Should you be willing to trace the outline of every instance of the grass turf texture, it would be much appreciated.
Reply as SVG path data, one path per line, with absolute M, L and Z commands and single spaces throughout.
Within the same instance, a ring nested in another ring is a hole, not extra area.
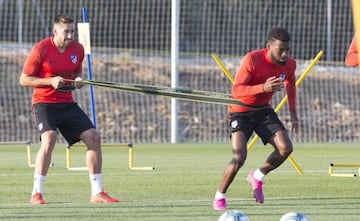
M 16 146 L 4 145 L 0 146 L 1 189 L 0 194 L 0 220 L 144 220 L 202 221 L 217 220 L 222 212 L 213 210 L 211 204 L 212 199 L 220 181 L 224 167 L 231 157 L 230 144 L 134 144 L 134 166 L 155 166 L 155 171 L 128 171 L 128 147 L 103 147 L 103 184 L 111 196 L 119 198 L 120 202 L 116 204 L 89 204 L 90 189 L 87 171 L 66 171 L 65 166 L 65 146 L 59 144 L 55 149 L 53 155 L 54 167 L 50 168 L 44 187 L 46 204 L 33 206 L 28 203 L 32 187 L 33 169 L 27 166 L 26 149 L 25 145 Z M 296 144 L 293 156 L 304 172 L 303 176 L 299 175 L 288 160 L 280 168 L 267 176 L 264 185 L 265 203 L 261 205 L 256 203 L 252 197 L 251 189 L 245 180 L 247 173 L 261 164 L 272 148 L 258 144 L 249 152 L 247 162 L 241 170 L 228 191 L 228 209 L 237 209 L 245 212 L 251 221 L 278 221 L 282 215 L 290 211 L 302 211 L 313 221 L 345 220 L 358 220 L 360 215 L 360 177 L 329 177 L 328 172 L 329 162 L 345 162 L 360 163 L 360 151 L 359 144 L 339 144 Z M 72 166 L 84 166 L 84 148 L 74 147 L 71 151 Z M 347 172 L 358 173 L 357 168 L 346 168 Z M 34 145 L 32 154 L 33 160 L 38 146 Z

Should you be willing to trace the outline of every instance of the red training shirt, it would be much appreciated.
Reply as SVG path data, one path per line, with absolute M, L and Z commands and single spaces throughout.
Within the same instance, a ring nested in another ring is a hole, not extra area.
M 232 98 L 236 99 L 243 103 L 254 106 L 260 106 L 268 104 L 274 93 L 272 92 L 266 93 L 263 89 L 263 85 L 268 78 L 273 76 L 282 77 L 288 98 L 289 110 L 291 111 L 296 109 L 296 97 L 295 76 L 296 62 L 293 58 L 289 57 L 288 58 L 285 65 L 277 65 L 271 61 L 270 57 L 267 55 L 268 49 L 261 49 L 252 51 L 246 54 L 238 69 L 235 77 L 235 81 L 232 87 Z M 254 109 L 237 105 L 230 104 L 228 108 L 229 113 L 236 112 L 242 112 L 253 111 Z
M 82 72 L 82 62 L 84 58 L 84 49 L 82 45 L 76 41 L 74 41 L 66 48 L 64 52 L 59 52 L 53 42 L 52 37 L 48 37 L 39 42 L 34 46 L 25 62 L 22 73 L 41 78 L 47 78 L 57 76 L 61 76 L 67 79 L 73 79 L 77 74 Z M 55 90 L 50 84 L 49 86 L 35 87 L 33 88 L 32 104 L 41 103 L 68 103 L 75 102 L 71 91 L 61 91 Z
M 350 45 L 349 46 L 345 60 L 345 64 L 350 67 L 354 67 L 358 65 L 358 56 L 357 47 L 356 36 L 355 34 L 352 40 Z

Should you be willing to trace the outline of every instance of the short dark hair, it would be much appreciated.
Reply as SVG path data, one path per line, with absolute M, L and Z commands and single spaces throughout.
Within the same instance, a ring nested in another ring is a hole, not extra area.
M 67 14 L 59 14 L 55 16 L 54 20 L 54 24 L 65 24 L 74 23 L 74 20 L 72 16 Z
M 290 35 L 286 29 L 284 28 L 278 27 L 274 27 L 269 33 L 268 37 L 268 41 L 281 40 L 279 41 L 285 42 L 289 42 L 291 40 Z

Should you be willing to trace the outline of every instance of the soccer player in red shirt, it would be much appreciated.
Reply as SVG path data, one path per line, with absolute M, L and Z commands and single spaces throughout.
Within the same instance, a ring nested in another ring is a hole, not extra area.
M 90 201 L 94 203 L 115 203 L 119 201 L 115 198 L 111 198 L 102 188 L 102 176 L 101 172 L 102 166 L 101 137 L 86 114 L 80 108 L 75 102 L 71 91 L 76 88 L 81 88 L 80 84 L 71 84 L 63 79 L 81 80 L 82 68 L 82 64 L 84 56 L 84 50 L 81 44 L 74 40 L 75 24 L 73 19 L 70 15 L 60 14 L 55 17 L 53 27 L 53 35 L 40 41 L 34 46 L 25 62 L 20 78 L 20 83 L 22 86 L 33 87 L 32 106 L 34 118 L 41 138 L 41 145 L 36 157 L 34 177 L 34 185 L 30 202 L 33 204 L 44 204 L 43 191 L 43 185 L 51 160 L 51 155 L 56 143 L 58 129 L 70 145 L 82 140 L 87 145 L 86 162 L 88 168 L 92 192 Z
M 293 147 L 287 131 L 269 103 L 270 100 L 275 92 L 280 91 L 284 88 L 287 94 L 292 125 L 292 130 L 296 132 L 298 128 L 298 118 L 296 112 L 295 95 L 296 97 L 295 76 L 296 63 L 293 58 L 289 57 L 290 41 L 290 34 L 283 28 L 275 27 L 270 31 L 265 49 L 255 50 L 246 54 L 237 71 L 232 89 L 232 98 L 237 99 L 248 106 L 229 105 L 228 109 L 229 115 L 229 129 L 231 133 L 232 159 L 225 169 L 223 176 L 214 198 L 212 207 L 216 210 L 226 210 L 226 192 L 239 170 L 243 165 L 247 156 L 247 142 L 254 131 L 261 137 L 264 144 L 270 143 L 274 148 L 274 150 L 259 168 L 249 173 L 247 179 L 253 190 L 253 195 L 256 201 L 260 203 L 264 203 L 264 196 L 262 190 L 263 178 L 270 172 L 282 164 L 292 152 Z
M 356 36 L 355 34 L 349 46 L 346 57 L 345 58 L 345 62 L 346 66 L 353 67 L 355 67 L 359 65 L 357 43 Z

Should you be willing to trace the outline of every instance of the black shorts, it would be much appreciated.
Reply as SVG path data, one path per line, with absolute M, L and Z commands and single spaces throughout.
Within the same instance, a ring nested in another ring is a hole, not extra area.
M 273 109 L 264 109 L 248 112 L 240 112 L 230 113 L 229 128 L 230 132 L 232 133 L 236 131 L 240 131 L 244 132 L 246 139 L 248 140 L 254 131 L 255 131 L 262 140 L 264 144 L 267 144 L 271 136 L 276 132 L 280 130 L 286 130 L 283 124 L 279 119 L 277 115 Z
M 88 117 L 81 109 L 76 103 L 38 103 L 33 105 L 33 113 L 36 125 L 38 130 L 41 134 L 49 130 L 55 130 L 59 129 L 60 133 L 63 135 L 67 142 L 71 145 L 79 141 L 81 133 L 89 129 L 94 128 L 94 126 Z

